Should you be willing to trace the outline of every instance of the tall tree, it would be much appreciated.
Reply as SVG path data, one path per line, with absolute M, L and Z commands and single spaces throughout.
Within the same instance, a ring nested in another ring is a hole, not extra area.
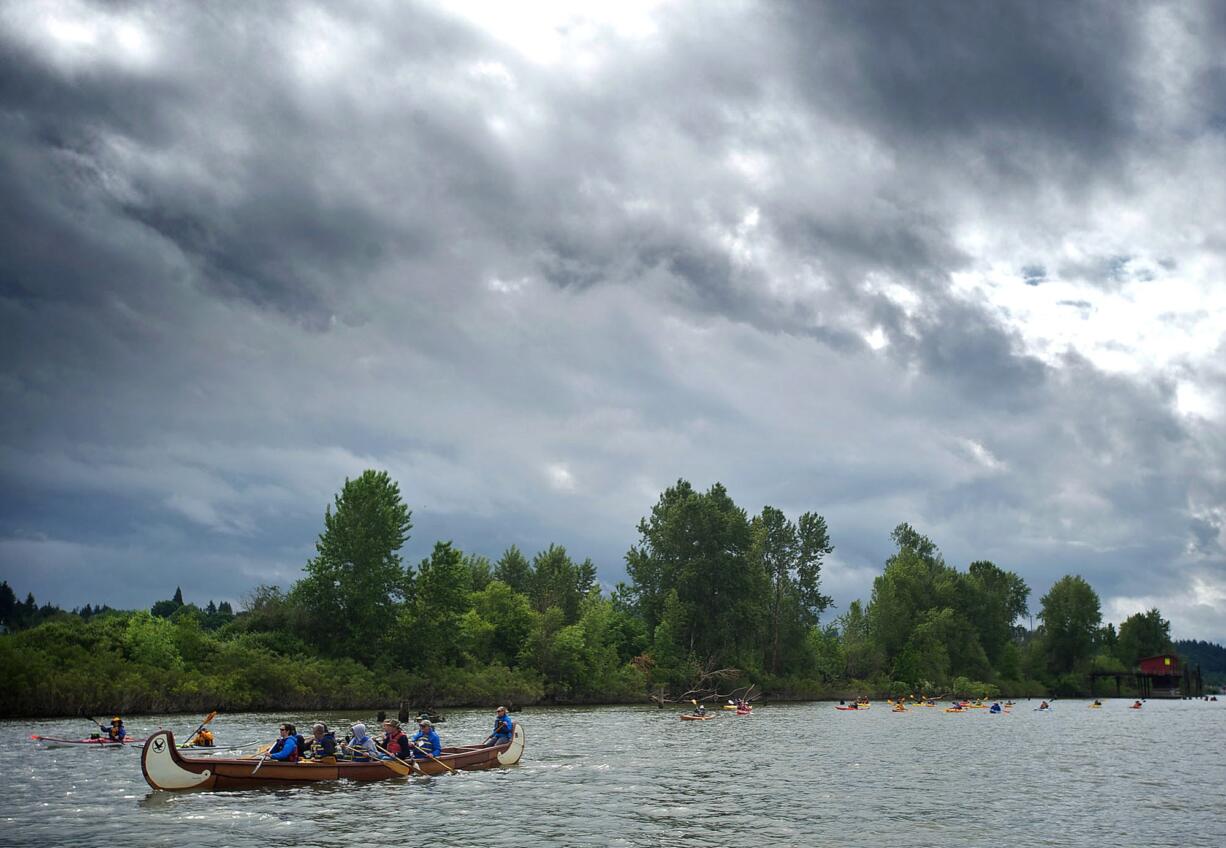
M 317 555 L 305 565 L 306 577 L 294 587 L 293 598 L 308 611 L 311 625 L 309 636 L 327 653 L 367 661 L 396 623 L 398 605 L 404 600 L 409 580 L 399 554 L 412 528 L 411 513 L 401 499 L 398 485 L 383 471 L 368 470 L 354 480 L 347 479 L 324 516 L 324 529 L 316 543 Z
M 819 592 L 821 562 L 825 555 L 832 551 L 824 518 L 812 513 L 802 514 L 798 524 L 792 524 L 779 509 L 766 505 L 760 515 L 753 518 L 751 556 L 770 583 L 769 605 L 770 627 L 770 670 L 777 675 L 780 671 L 780 645 L 786 611 L 795 611 L 799 620 L 794 622 L 802 627 L 812 626 L 832 600 Z
M 537 554 L 533 559 L 532 597 L 537 611 L 542 613 L 552 606 L 562 610 L 566 625 L 578 620 L 580 603 L 592 584 L 594 568 L 589 560 L 581 565 L 574 563 L 563 546 L 551 544 L 548 549 Z
M 1056 582 L 1042 599 L 1040 617 L 1043 622 L 1043 638 L 1049 671 L 1058 674 L 1070 672 L 1089 661 L 1094 651 L 1096 638 L 1101 622 L 1100 600 L 1093 588 L 1079 575 L 1067 575 Z
M 502 555 L 496 564 L 494 570 L 494 578 L 504 583 L 516 592 L 526 595 L 531 595 L 532 591 L 533 575 L 532 567 L 529 561 L 517 547 L 512 544 Z
M 676 592 L 676 609 L 669 613 L 669 636 L 676 648 L 696 657 L 702 665 L 736 663 L 746 667 L 761 661 L 758 652 L 759 621 L 765 610 L 768 582 L 760 566 L 749 555 L 752 537 L 748 518 L 718 482 L 705 493 L 696 492 L 687 481 L 681 480 L 664 492 L 650 514 L 639 523 L 640 541 L 627 553 L 627 570 L 635 603 L 643 615 L 648 632 L 656 634 L 663 617 L 666 599 Z
M 1146 612 L 1134 614 L 1123 621 L 1119 629 L 1116 648 L 1116 655 L 1128 668 L 1132 668 L 1143 657 L 1172 652 L 1174 647 L 1170 637 L 1170 621 L 1163 619 L 1157 607 Z
M 5 624 L 13 628 L 16 624 L 16 613 L 20 606 L 12 589 L 8 584 L 6 580 L 0 583 L 0 624 Z
M 432 669 L 456 663 L 462 653 L 457 639 L 460 620 L 471 606 L 470 597 L 471 570 L 465 565 L 463 553 L 454 548 L 450 542 L 437 542 L 430 557 L 420 563 L 415 581 L 414 602 L 414 618 L 415 650 L 419 655 L 421 667 Z
M 988 561 L 977 561 L 970 564 L 966 578 L 970 594 L 966 599 L 966 614 L 978 631 L 978 637 L 991 664 L 996 667 L 1001 661 L 1006 647 L 1012 641 L 1014 623 L 1027 614 L 1030 589 L 1019 575 L 1002 569 Z

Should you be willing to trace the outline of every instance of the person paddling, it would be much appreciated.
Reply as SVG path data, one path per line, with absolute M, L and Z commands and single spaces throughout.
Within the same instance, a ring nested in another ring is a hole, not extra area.
M 378 753 L 375 741 L 368 735 L 366 725 L 360 722 L 352 725 L 351 730 L 352 736 L 345 747 L 355 760 L 368 760 L 378 758 Z
M 122 718 L 118 716 L 114 716 L 109 727 L 103 725 L 99 725 L 101 731 L 106 733 L 108 741 L 118 742 L 122 742 L 127 735 Z
M 337 750 L 337 745 L 334 732 L 329 731 L 325 723 L 315 723 L 312 728 L 312 739 L 308 741 L 307 745 L 310 751 L 310 755 L 317 761 L 326 757 L 335 757 Z
M 496 715 L 493 733 L 486 742 L 487 745 L 499 745 L 511 742 L 513 734 L 513 723 L 508 714 L 507 709 L 503 706 L 499 706 L 496 711 Z
M 388 718 L 383 721 L 384 737 L 382 743 L 383 749 L 395 758 L 406 759 L 411 755 L 412 749 L 408 739 L 402 730 L 399 720 Z
M 285 762 L 297 762 L 301 755 L 303 746 L 301 739 L 297 734 L 294 724 L 284 723 L 279 728 L 280 737 L 273 745 L 269 752 L 268 757 L 274 760 Z
M 411 740 L 415 747 L 412 751 L 412 756 L 416 758 L 425 758 L 423 751 L 435 757 L 441 756 L 442 750 L 441 741 L 437 732 L 433 729 L 432 722 L 428 719 L 422 719 L 419 723 L 419 730 Z

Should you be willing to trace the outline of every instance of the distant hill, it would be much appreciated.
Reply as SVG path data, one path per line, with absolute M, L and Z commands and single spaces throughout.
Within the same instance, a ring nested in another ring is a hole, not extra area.
M 1174 642 L 1175 651 L 1182 656 L 1189 665 L 1193 666 L 1200 664 L 1203 678 L 1208 682 L 1217 683 L 1226 683 L 1226 648 L 1219 644 L 1196 640 L 1179 640 Z

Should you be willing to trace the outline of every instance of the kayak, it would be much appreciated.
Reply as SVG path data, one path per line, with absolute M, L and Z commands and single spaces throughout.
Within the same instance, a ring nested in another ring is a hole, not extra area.
M 957 707 L 951 707 L 949 708 L 945 708 L 944 711 L 946 713 L 964 713 L 969 711 L 965 708 Z
M 710 714 L 700 715 L 689 713 L 687 714 L 683 714 L 679 716 L 682 721 L 702 721 L 716 718 L 716 714 Z
M 115 741 L 104 737 L 80 739 L 72 739 L 35 735 L 31 735 L 31 739 L 42 743 L 48 747 L 86 746 L 108 748 L 121 748 L 126 745 L 143 744 L 145 739 L 128 736 L 121 740 Z
M 870 708 L 866 707 L 843 706 L 836 706 L 835 709 L 842 711 L 864 711 Z
M 722 706 L 722 710 L 729 711 L 733 711 L 739 708 L 735 705 L 727 704 Z
M 752 709 L 748 709 L 746 710 L 736 710 L 735 715 L 740 716 L 748 715 L 752 713 Z

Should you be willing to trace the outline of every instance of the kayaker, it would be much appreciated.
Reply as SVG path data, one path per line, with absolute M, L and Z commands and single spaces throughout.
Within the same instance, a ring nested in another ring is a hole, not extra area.
M 401 728 L 400 722 L 396 719 L 387 718 L 383 723 L 384 737 L 381 744 L 384 749 L 392 756 L 403 759 L 408 758 L 411 754 L 412 749 L 406 736 Z
M 378 757 L 379 753 L 372 738 L 367 733 L 367 729 L 364 723 L 356 723 L 351 726 L 352 737 L 345 747 L 355 760 L 366 760 Z
M 442 751 L 441 741 L 437 733 L 433 728 L 432 723 L 429 719 L 422 719 L 419 723 L 419 730 L 410 741 L 416 746 L 412 752 L 412 756 L 419 758 L 424 758 L 422 750 L 436 757 L 440 755 Z
M 699 716 L 704 716 L 706 713 L 706 709 L 704 704 L 700 704 L 693 710 L 693 714 Z
M 123 741 L 127 734 L 121 717 L 114 716 L 109 727 L 100 724 L 100 730 L 106 733 L 107 737 L 110 741 L 120 742 Z
M 337 750 L 337 745 L 334 732 L 329 731 L 325 723 L 315 723 L 312 728 L 312 739 L 308 741 L 309 754 L 316 760 L 326 757 L 335 757 Z
M 214 747 L 215 743 L 214 736 L 210 730 L 206 728 L 202 728 L 195 736 L 191 744 L 195 747 Z
M 1045 700 L 1040 703 L 1038 710 L 1042 711 L 1050 709 L 1049 703 Z
M 496 715 L 493 732 L 485 744 L 490 745 L 498 745 L 510 742 L 513 735 L 513 723 L 508 714 L 507 709 L 503 706 L 499 706 L 496 711 Z
M 1099 699 L 1095 699 L 1093 702 L 1092 706 L 1098 707 L 1102 707 L 1102 703 Z
M 1003 711 L 1001 706 L 999 702 L 994 702 L 989 709 L 989 713 L 1000 713 Z
M 302 752 L 301 738 L 297 735 L 295 725 L 286 723 L 281 725 L 279 729 L 280 737 L 273 745 L 268 754 L 270 759 L 287 762 L 297 762 Z
M 1136 700 L 1131 707 L 1133 709 L 1141 709 L 1143 705 L 1140 700 Z

